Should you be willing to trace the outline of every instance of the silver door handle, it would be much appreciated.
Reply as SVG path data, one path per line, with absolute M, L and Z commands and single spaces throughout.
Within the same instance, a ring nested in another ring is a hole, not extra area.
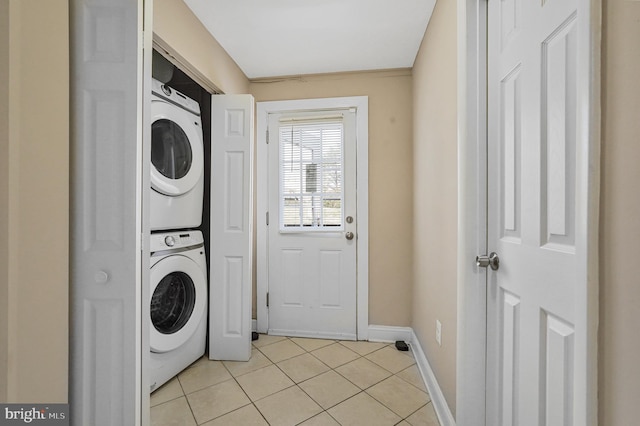
M 499 270 L 499 258 L 496 252 L 492 252 L 489 256 L 485 255 L 476 256 L 476 266 L 485 268 L 490 266 L 492 270 Z
M 345 235 L 346 239 L 348 240 L 352 240 L 354 237 L 354 233 L 352 232 L 347 232 Z

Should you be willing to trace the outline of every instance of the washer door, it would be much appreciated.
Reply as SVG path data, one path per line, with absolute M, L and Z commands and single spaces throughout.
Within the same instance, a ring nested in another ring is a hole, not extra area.
M 184 344 L 194 333 L 202 320 L 205 313 L 207 294 L 206 278 L 200 266 L 189 258 L 181 255 L 171 255 L 157 262 L 151 269 L 150 308 L 150 343 L 151 351 L 161 353 L 173 350 Z
M 169 196 L 180 196 L 192 190 L 203 174 L 204 164 L 204 152 L 202 138 L 202 133 L 199 122 L 194 116 L 181 108 L 163 101 L 152 101 L 152 112 L 151 185 L 153 189 L 162 194 Z

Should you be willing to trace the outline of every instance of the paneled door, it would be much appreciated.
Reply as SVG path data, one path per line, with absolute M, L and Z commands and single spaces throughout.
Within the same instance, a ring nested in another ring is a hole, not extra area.
M 580 0 L 489 0 L 488 39 L 488 251 L 498 253 L 500 269 L 488 272 L 487 301 L 487 425 L 587 425 L 587 318 L 586 239 L 588 133 L 580 125 L 579 115 L 588 111 L 588 95 L 581 84 L 588 70 L 577 65 L 589 42 L 583 30 L 588 14 L 578 13 Z
M 150 25 L 152 11 L 147 2 L 129 0 L 74 0 L 69 2 L 70 17 L 71 125 L 71 160 L 70 311 L 70 413 L 72 425 L 128 425 L 145 424 L 149 416 L 148 353 L 148 302 L 149 256 L 148 240 L 149 230 L 148 218 L 144 214 L 148 209 L 150 135 L 151 55 L 151 31 L 143 32 Z
M 269 113 L 268 138 L 268 288 L 269 334 L 356 340 L 356 267 L 357 233 L 356 190 L 356 109 L 341 109 L 329 111 Z
M 211 194 L 211 215 L 210 238 L 211 243 L 209 297 L 209 358 L 219 360 L 248 361 L 251 356 L 251 297 L 252 269 L 253 219 L 253 157 L 254 135 L 254 98 L 247 94 L 217 95 L 212 97 Z

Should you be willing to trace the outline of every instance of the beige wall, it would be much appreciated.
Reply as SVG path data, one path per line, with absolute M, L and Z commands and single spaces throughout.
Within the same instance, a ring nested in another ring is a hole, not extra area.
M 204 27 L 182 0 L 154 0 L 153 28 L 155 41 L 159 41 L 169 46 L 177 54 L 176 58 L 187 66 L 192 69 L 183 71 L 197 73 L 196 77 L 201 77 L 225 93 L 231 94 L 238 93 L 248 93 L 248 81 L 245 75 L 219 44 Z
M 9 159 L 7 154 L 9 150 L 9 110 L 8 106 L 9 90 L 9 57 L 10 53 L 9 34 L 9 3 L 5 1 L 0 1 L 0 402 L 7 400 L 8 355 L 9 334 L 8 319 L 9 251 L 8 231 L 9 227 Z
M 370 263 L 369 324 L 400 326 L 410 326 L 412 267 L 412 139 L 412 78 L 409 70 L 392 71 L 367 73 L 332 74 L 280 80 L 252 82 L 249 89 L 257 101 L 263 101 L 350 96 L 369 96 L 369 201 Z
M 599 425 L 624 426 L 638 423 L 638 404 L 640 400 L 640 339 L 637 334 L 640 323 L 640 274 L 637 267 L 640 250 L 640 118 L 640 46 L 640 2 L 623 0 L 603 0 L 603 19 L 604 25 L 602 78 L 603 102 L 600 253 L 600 318 L 599 341 Z
M 2 212 L 0 234 L 3 242 L 0 248 L 0 263 L 3 276 L 0 282 L 0 295 L 4 296 L 0 337 L 6 359 L 0 354 L 2 386 L 1 396 L 3 401 L 20 402 L 67 402 L 68 380 L 68 272 L 69 139 L 68 0 L 8 0 L 0 5 L 0 20 L 5 22 L 9 15 L 8 27 L 2 24 L 0 43 L 0 103 L 9 108 L 0 108 L 1 166 L 0 208 Z
M 456 274 L 457 244 L 457 87 L 456 59 L 457 51 L 456 0 L 442 0 L 437 2 L 413 69 L 414 86 L 413 103 L 414 129 L 414 278 L 412 298 L 412 326 L 431 365 L 449 406 L 455 415 L 456 378 L 457 278 Z M 435 339 L 435 329 L 436 319 L 442 323 L 442 346 L 438 345 Z
M 370 323 L 414 327 L 450 406 L 455 412 L 455 331 L 456 327 L 455 282 L 456 185 L 455 136 L 455 68 L 456 32 L 455 1 L 439 0 L 413 71 L 413 84 L 406 72 L 367 73 L 309 77 L 277 83 L 249 83 L 236 66 L 185 12 L 184 3 L 174 0 L 155 0 L 155 32 L 187 57 L 219 88 L 229 93 L 251 92 L 260 100 L 362 95 L 370 96 L 371 282 Z M 68 382 L 68 21 L 66 0 L 2 0 L 0 8 L 0 246 L 0 401 L 31 402 L 66 402 Z M 640 168 L 636 162 L 640 155 L 640 122 L 636 116 L 640 108 L 640 51 L 635 44 L 640 37 L 640 1 L 604 0 L 603 83 L 603 115 L 600 289 L 599 424 L 621 426 L 635 423 L 640 392 L 640 367 L 636 360 L 640 345 L 636 330 L 640 321 L 640 286 L 635 264 L 640 248 Z M 440 319 L 443 326 L 443 347 L 434 344 L 434 319 Z M 177 25 L 167 24 L 178 16 Z M 410 261 L 415 250 L 415 265 Z

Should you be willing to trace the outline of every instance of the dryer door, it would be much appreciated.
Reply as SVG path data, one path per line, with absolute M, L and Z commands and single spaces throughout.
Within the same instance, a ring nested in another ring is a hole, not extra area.
M 181 255 L 170 255 L 156 263 L 151 269 L 150 308 L 150 343 L 151 351 L 161 353 L 173 350 L 184 344 L 195 332 L 206 313 L 207 288 L 205 275 L 200 266 L 189 258 Z
M 204 167 L 204 152 L 201 126 L 199 118 L 181 108 L 163 101 L 156 100 L 152 102 L 152 120 L 151 185 L 153 189 L 162 194 L 169 196 L 177 196 L 182 195 L 193 189 L 202 176 Z

